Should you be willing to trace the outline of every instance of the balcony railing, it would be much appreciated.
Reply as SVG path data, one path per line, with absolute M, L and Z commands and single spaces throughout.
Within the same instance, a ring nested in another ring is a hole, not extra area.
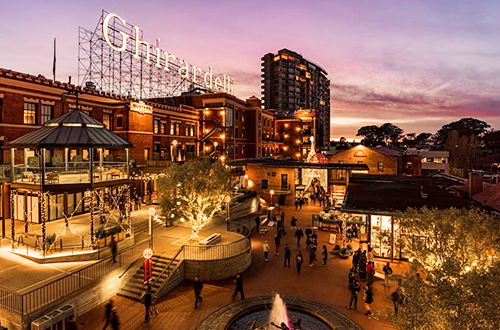
M 107 181 L 128 179 L 126 162 L 95 162 L 92 171 L 88 162 L 69 162 L 68 166 L 54 167 L 45 167 L 44 178 L 44 184 L 48 185 L 59 184 L 67 184 L 90 183 L 92 178 L 94 183 Z M 13 182 L 37 185 L 42 185 L 42 172 L 40 167 L 31 167 L 23 165 L 16 165 L 14 168 Z

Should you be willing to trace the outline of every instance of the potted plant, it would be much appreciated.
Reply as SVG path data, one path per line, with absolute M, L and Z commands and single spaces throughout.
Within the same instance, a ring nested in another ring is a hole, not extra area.
M 346 247 L 342 247 L 339 251 L 339 256 L 342 258 L 348 258 L 351 254 Z
M 54 244 L 56 239 L 56 235 L 54 232 L 53 234 L 47 235 L 46 240 L 46 252 L 49 253 L 54 251 L 55 249 L 55 244 Z
M 334 254 L 339 254 L 340 248 L 341 247 L 337 244 L 338 245 L 335 245 L 332 251 Z

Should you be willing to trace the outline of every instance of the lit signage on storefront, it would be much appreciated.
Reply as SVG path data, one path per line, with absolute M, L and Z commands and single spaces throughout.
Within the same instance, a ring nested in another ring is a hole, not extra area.
M 153 112 L 153 107 L 145 104 L 143 101 L 139 101 L 141 102 L 131 102 L 130 105 L 130 110 L 132 111 L 136 111 L 142 114 L 152 114 Z
M 113 25 L 118 21 L 124 28 L 126 25 L 126 21 L 115 13 L 110 13 L 105 16 L 102 25 L 102 34 L 108 46 L 115 51 L 120 52 L 127 51 L 128 42 L 133 47 L 128 50 L 134 53 L 133 57 L 139 61 L 144 60 L 144 62 L 150 65 L 169 72 L 173 69 L 175 69 L 180 77 L 191 81 L 194 83 L 201 83 L 208 89 L 217 92 L 225 92 L 230 94 L 234 94 L 234 87 L 232 79 L 224 74 L 220 77 L 214 77 L 212 73 L 212 68 L 210 65 L 206 73 L 200 68 L 190 64 L 186 60 L 177 58 L 176 56 L 161 49 L 157 46 L 153 47 L 147 42 L 140 39 L 140 27 L 133 25 L 134 36 L 122 31 L 118 31 L 119 34 L 118 41 L 111 37 L 111 32 L 116 37 L 116 26 Z M 145 48 L 145 57 L 140 51 Z M 175 64 L 176 68 L 173 68 L 168 64 Z M 153 53 L 150 52 L 153 48 Z

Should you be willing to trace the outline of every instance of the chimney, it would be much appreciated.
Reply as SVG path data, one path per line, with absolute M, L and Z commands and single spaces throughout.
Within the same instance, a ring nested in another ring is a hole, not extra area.
M 469 172 L 469 198 L 471 198 L 475 195 L 483 191 L 483 176 L 481 172 Z

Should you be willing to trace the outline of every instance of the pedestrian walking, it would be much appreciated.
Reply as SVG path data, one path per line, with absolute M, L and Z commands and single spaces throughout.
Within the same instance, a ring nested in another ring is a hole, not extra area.
M 297 224 L 297 219 L 294 217 L 292 217 L 291 220 L 291 230 L 296 230 L 297 226 L 296 228 Z
M 365 307 L 367 311 L 365 314 L 368 316 L 372 315 L 371 310 L 371 304 L 373 301 L 373 292 L 371 284 L 367 284 L 365 288 Z
M 354 272 L 357 272 L 358 268 L 358 264 L 361 253 L 361 249 L 359 248 L 354 252 L 352 260 L 352 265 L 354 269 Z
M 279 251 L 281 240 L 279 235 L 275 235 L 274 241 L 275 247 L 275 255 L 279 255 Z
M 112 310 L 114 306 L 113 301 L 111 298 L 105 306 L 105 324 L 102 330 L 107 329 L 108 324 L 109 325 L 111 325 L 112 311 Z
M 290 267 L 291 251 L 287 243 L 284 250 L 284 267 L 288 266 L 286 265 L 288 264 L 289 269 Z
M 141 298 L 141 300 L 145 307 L 145 321 L 148 322 L 150 318 L 150 309 L 152 302 L 152 293 L 151 293 L 148 288 L 143 294 Z
M 296 256 L 296 263 L 297 273 L 300 274 L 301 269 L 303 261 L 303 257 L 301 251 L 298 251 L 298 252 Z
M 322 254 L 323 266 L 326 266 L 327 265 L 328 253 L 326 246 L 327 245 L 323 245 L 322 250 Z
M 375 254 L 373 248 L 370 246 L 368 246 L 367 260 L 373 262 L 375 261 Z
M 366 280 L 366 265 L 367 261 L 366 256 L 366 250 L 364 250 L 361 254 L 358 263 L 358 270 L 360 278 L 360 280 Z
M 111 325 L 113 330 L 119 330 L 120 323 L 119 321 L 118 314 L 115 306 L 112 311 L 111 321 Z
M 234 299 L 239 291 L 241 298 L 241 300 L 244 300 L 245 299 L 243 289 L 243 283 L 242 279 L 241 274 L 238 273 L 236 276 L 234 281 L 235 285 L 235 290 L 232 296 L 232 299 Z
M 373 282 L 375 272 L 374 263 L 370 261 L 369 261 L 366 266 L 366 273 L 367 283 L 371 285 Z
M 303 207 L 304 202 L 303 198 L 300 198 L 299 201 L 299 209 L 301 212 L 302 209 L 302 205 Z
M 296 198 L 294 203 L 295 207 L 295 210 L 297 210 L 299 203 L 297 198 Z
M 265 240 L 263 245 L 264 261 L 268 262 L 266 261 L 268 261 L 268 256 L 270 249 L 270 247 L 267 240 Z
M 385 281 L 385 287 L 390 287 L 390 277 L 391 277 L 393 272 L 389 262 L 387 262 L 385 266 L 383 268 L 384 275 Z
M 359 282 L 357 279 L 354 279 L 353 282 L 351 282 L 349 286 L 349 290 L 351 294 L 350 299 L 348 306 L 348 309 L 351 309 L 351 307 L 354 303 L 354 307 L 355 311 L 358 311 L 357 305 L 358 301 L 358 295 L 361 289 Z
M 394 308 L 394 312 L 397 317 L 399 306 L 402 302 L 402 297 L 399 286 L 396 291 L 394 291 L 391 295 L 391 299 L 393 303 Z
M 309 267 L 313 267 L 314 266 L 314 262 L 316 259 L 316 247 L 313 242 L 308 246 L 309 256 Z
M 354 268 L 351 268 L 348 275 L 349 285 L 356 279 L 356 275 L 354 271 Z
M 300 247 L 300 243 L 301 239 L 304 235 L 304 234 L 301 228 L 297 228 L 297 230 L 296 230 L 294 235 L 297 239 L 297 246 Z
M 260 223 L 260 217 L 258 214 L 255 219 L 256 227 L 256 232 L 259 233 Z
M 197 276 L 195 276 L 193 285 L 194 287 L 195 299 L 194 308 L 197 309 L 198 305 L 198 303 L 202 301 L 203 299 L 201 296 L 201 292 L 203 288 L 203 284 L 200 280 L 200 278 L 198 274 Z
M 112 255 L 112 259 L 113 263 L 116 263 L 117 245 L 117 243 L 115 239 L 114 240 L 114 235 L 111 235 L 111 239 L 110 246 Z
M 311 238 L 310 237 L 312 234 L 312 230 L 310 226 L 307 226 L 306 231 L 305 229 L 305 234 L 307 238 Z

